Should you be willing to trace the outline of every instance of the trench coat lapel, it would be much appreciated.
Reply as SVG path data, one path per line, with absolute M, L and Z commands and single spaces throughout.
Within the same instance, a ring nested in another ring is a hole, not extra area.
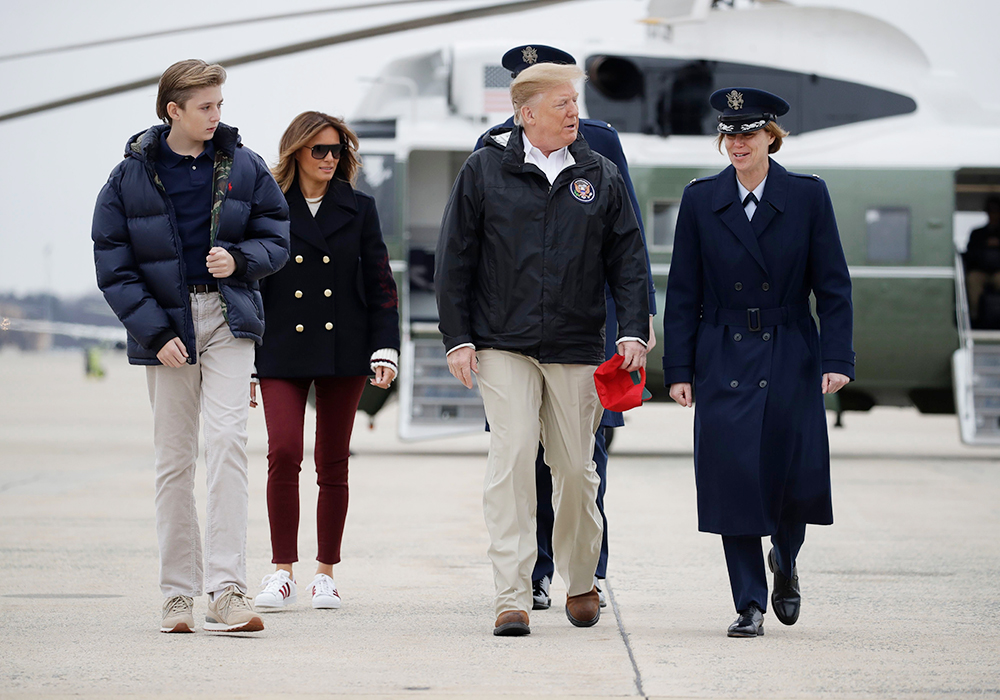
M 289 189 L 286 198 L 288 202 L 291 222 L 291 234 L 328 254 L 330 250 L 318 224 L 317 220 L 312 214 L 303 196 L 296 180 Z M 325 196 L 320 212 L 326 204 Z
M 729 165 L 716 180 L 712 207 L 726 225 L 750 253 L 766 274 L 768 271 L 753 228 L 740 202 L 736 182 L 735 169 Z M 766 198 L 767 185 L 764 190 Z
M 333 235 L 352 220 L 358 212 L 358 206 L 353 189 L 348 183 L 334 179 L 330 185 L 315 218 L 319 230 L 325 239 Z
M 778 212 L 784 212 L 787 190 L 787 171 L 771 159 L 761 203 L 757 208 L 752 219 L 751 224 L 755 237 L 759 238 Z

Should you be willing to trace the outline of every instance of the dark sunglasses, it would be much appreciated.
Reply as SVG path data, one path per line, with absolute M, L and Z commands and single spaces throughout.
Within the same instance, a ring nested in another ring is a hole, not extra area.
M 337 144 L 315 145 L 311 147 L 311 155 L 314 159 L 323 160 L 329 152 L 334 158 L 339 158 L 342 151 L 346 150 L 347 148 L 346 144 L 342 143 Z

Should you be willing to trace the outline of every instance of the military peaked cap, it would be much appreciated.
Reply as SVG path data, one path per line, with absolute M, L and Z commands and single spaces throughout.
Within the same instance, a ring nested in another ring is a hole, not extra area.
M 788 112 L 790 107 L 785 100 L 771 93 L 753 88 L 736 87 L 717 90 L 710 97 L 710 105 L 720 112 L 717 129 L 721 134 L 751 133 L 765 127 L 767 123 Z
M 512 78 L 516 77 L 521 71 L 537 63 L 550 63 L 570 65 L 575 65 L 576 61 L 572 55 L 559 49 L 544 45 L 535 44 L 515 47 L 506 52 L 502 59 L 502 66 L 511 71 Z

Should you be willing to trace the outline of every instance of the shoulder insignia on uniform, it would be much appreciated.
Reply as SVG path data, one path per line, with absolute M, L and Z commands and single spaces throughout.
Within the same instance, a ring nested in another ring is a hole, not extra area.
M 608 130 L 614 132 L 614 127 L 609 123 L 603 120 L 581 119 L 579 121 L 580 126 L 586 126 Z
M 689 185 L 697 183 L 712 180 L 716 178 L 716 175 L 712 175 L 704 177 L 692 179 L 688 184 Z

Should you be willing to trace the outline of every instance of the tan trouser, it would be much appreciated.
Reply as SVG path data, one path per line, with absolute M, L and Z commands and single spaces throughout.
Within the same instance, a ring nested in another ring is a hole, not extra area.
M 248 485 L 246 445 L 250 377 L 254 360 L 254 341 L 234 338 L 223 316 L 218 292 L 189 295 L 197 345 L 197 364 L 175 368 L 147 366 L 147 381 L 153 416 L 156 486 L 156 519 L 160 556 L 160 589 L 165 598 L 180 594 L 195 597 L 204 591 L 217 592 L 232 584 L 246 592 L 246 538 L 248 507 Z M 204 419 L 208 492 L 207 496 L 204 559 L 194 494 L 195 465 L 198 453 L 199 413 Z
M 989 273 L 978 270 L 972 270 L 967 273 L 967 293 L 970 317 L 974 320 L 978 319 L 979 309 L 979 300 L 985 290 L 987 283 L 992 283 L 995 288 L 1000 289 L 1000 272 L 993 273 Z
M 496 350 L 478 351 L 478 383 L 483 397 L 491 435 L 484 490 L 484 514 L 491 542 L 488 552 L 494 569 L 496 615 L 509 610 L 532 610 L 531 575 L 537 553 L 535 463 L 540 440 L 553 476 L 553 505 L 555 517 L 552 539 L 555 567 L 567 585 L 569 596 L 590 592 L 600 553 L 603 525 L 596 503 L 599 480 L 593 460 L 594 438 L 602 413 L 593 378 L 596 366 L 541 363 L 521 354 Z

